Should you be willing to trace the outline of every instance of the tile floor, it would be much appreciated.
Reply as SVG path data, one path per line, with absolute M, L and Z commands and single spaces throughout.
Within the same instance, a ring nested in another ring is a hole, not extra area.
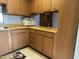
M 34 50 L 28 47 L 26 48 L 20 50 L 18 50 L 26 56 L 26 58 L 24 59 L 48 59 L 48 58 L 40 54 Z M 0 59 L 12 59 L 12 52 L 11 54 L 0 57 Z

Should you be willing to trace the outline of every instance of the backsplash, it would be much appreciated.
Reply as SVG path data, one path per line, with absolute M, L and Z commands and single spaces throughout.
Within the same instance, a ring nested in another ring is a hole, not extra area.
M 22 19 L 21 21 L 22 17 L 20 16 L 8 15 L 4 15 L 4 23 L 7 24 L 21 24 L 21 23 Z

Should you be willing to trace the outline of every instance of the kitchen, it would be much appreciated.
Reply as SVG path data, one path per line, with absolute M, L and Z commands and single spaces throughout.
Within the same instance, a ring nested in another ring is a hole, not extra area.
M 77 0 L 12 0 L 0 0 L 0 2 L 2 9 L 0 10 L 1 16 L 0 14 L 0 18 L 2 18 L 0 22 L 0 53 L 1 57 L 6 54 L 9 54 L 13 52 L 15 53 L 15 52 L 25 48 L 27 49 L 23 52 L 21 52 L 26 54 L 26 59 L 55 59 L 73 59 L 74 57 L 75 48 L 77 33 L 78 17 L 79 11 L 78 13 L 79 8 L 78 5 L 79 1 Z M 41 54 L 41 57 L 34 56 L 35 53 L 35 55 Z M 29 53 L 27 52 L 31 50 L 32 50 L 32 54 L 30 51 Z M 31 55 L 29 57 L 28 54 Z M 35 57 L 34 58 L 32 57 L 31 56 L 33 56 Z M 16 55 L 14 54 L 13 54 L 11 55 Z M 25 53 L 26 52 L 28 53 Z

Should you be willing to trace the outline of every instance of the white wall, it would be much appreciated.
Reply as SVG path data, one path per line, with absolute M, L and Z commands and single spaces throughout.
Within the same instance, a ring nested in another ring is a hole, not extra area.
M 74 59 L 79 59 L 79 26 L 78 24 L 78 28 L 77 37 L 76 45 L 75 52 Z

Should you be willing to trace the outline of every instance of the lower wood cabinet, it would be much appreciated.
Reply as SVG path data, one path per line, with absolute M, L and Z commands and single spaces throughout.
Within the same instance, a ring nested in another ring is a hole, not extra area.
M 32 48 L 35 48 L 35 39 L 34 38 L 30 38 L 29 41 L 30 41 L 29 44 Z
M 28 29 L 17 29 L 15 30 L 9 30 L 5 31 L 7 30 L 1 31 L 0 32 L 0 55 L 2 55 L 12 51 L 23 47 L 27 45 L 28 45 L 29 41 L 28 43 Z
M 42 50 L 42 42 L 43 44 L 42 40 L 43 42 L 42 37 L 41 35 L 36 35 L 35 40 L 35 49 L 41 52 Z
M 8 31 L 0 31 L 0 55 L 2 55 L 9 52 L 10 50 L 9 40 Z
M 29 44 L 31 47 L 44 54 L 47 55 L 47 56 L 52 58 L 53 56 L 53 52 L 54 38 L 54 34 L 49 32 L 44 32 L 39 30 L 35 30 L 33 29 L 32 31 L 32 28 L 29 32 Z
M 29 44 L 26 43 L 28 43 L 27 34 L 27 30 L 25 29 L 21 29 L 17 30 L 12 30 L 12 50 L 15 50 L 23 47 Z
M 35 35 L 36 37 L 35 33 L 34 33 L 30 31 L 29 34 L 29 45 L 33 48 L 35 48 Z
M 53 38 L 45 37 L 43 37 L 43 51 L 42 52 L 46 55 L 50 57 L 54 56 L 53 55 L 52 51 L 53 53 Z

